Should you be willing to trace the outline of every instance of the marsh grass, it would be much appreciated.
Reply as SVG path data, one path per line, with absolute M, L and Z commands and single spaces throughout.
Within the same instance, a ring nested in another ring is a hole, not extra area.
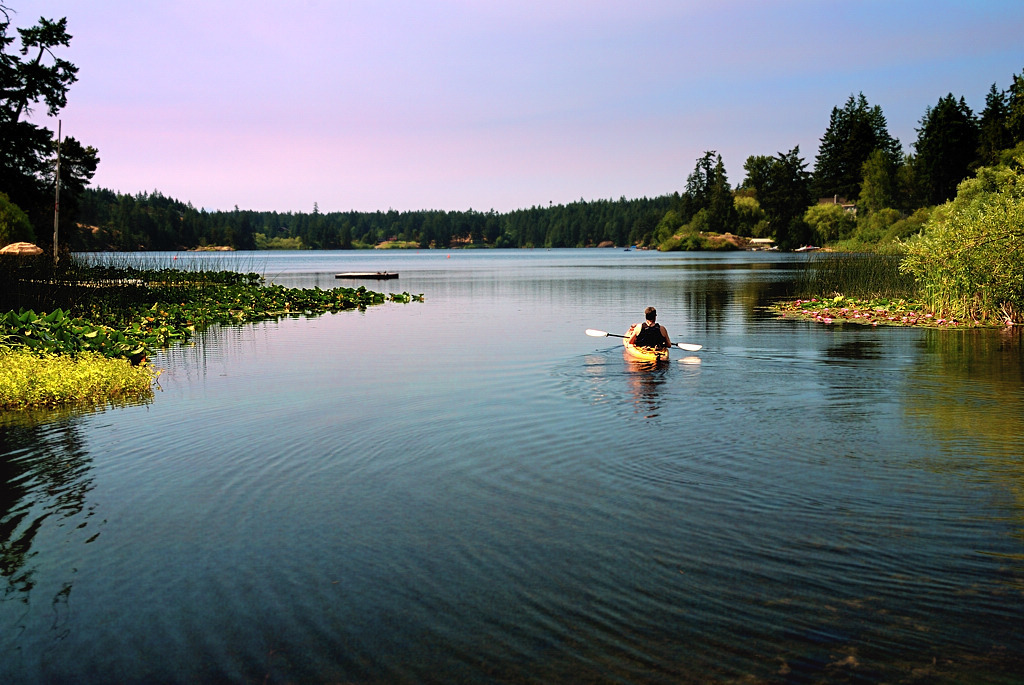
M 96 302 L 105 301 L 113 308 L 131 306 L 145 301 L 147 294 L 145 284 L 138 276 L 139 270 L 129 267 L 124 268 L 86 263 L 74 257 L 65 257 L 56 264 L 49 258 L 42 255 L 35 257 L 8 257 L 0 259 L 0 311 L 29 309 L 43 311 L 58 309 L 83 314 Z
M 851 297 L 870 298 L 897 298 L 912 299 L 918 295 L 918 287 L 913 276 L 899 272 L 901 257 L 897 254 L 815 253 L 808 258 L 803 273 L 797 280 L 796 293 L 804 297 L 827 297 L 840 294 Z
M 83 352 L 73 356 L 48 353 L 36 353 L 25 349 L 0 346 L 0 410 L 16 410 L 34 407 L 52 407 L 72 405 L 93 405 L 115 401 L 141 400 L 152 394 L 152 384 L 157 372 L 147 365 L 134 366 L 125 358 L 108 358 L 97 352 Z
M 225 286 L 251 287 L 258 284 L 262 278 L 258 273 L 241 273 L 226 269 L 224 260 L 204 255 L 195 257 L 161 256 L 112 256 L 97 254 L 64 256 L 56 266 L 48 256 L 0 258 L 0 312 L 29 310 L 47 312 L 59 309 L 71 315 L 118 327 L 130 325 L 140 310 L 162 300 L 185 302 L 200 300 L 213 289 Z
M 248 254 L 248 261 L 239 256 L 248 253 L 231 252 L 229 257 L 224 252 L 211 251 L 189 251 L 180 253 L 121 253 L 89 252 L 75 253 L 69 258 L 82 268 L 103 267 L 119 270 L 136 269 L 142 271 L 157 271 L 172 269 L 189 273 L 233 271 L 263 273 L 266 266 L 266 258 L 258 259 L 256 254 Z

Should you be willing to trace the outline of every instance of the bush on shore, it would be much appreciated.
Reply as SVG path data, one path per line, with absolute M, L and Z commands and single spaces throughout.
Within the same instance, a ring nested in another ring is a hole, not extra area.
M 1015 166 L 979 169 L 976 177 L 962 182 L 954 199 L 934 211 L 921 234 L 905 243 L 906 254 L 900 270 L 913 276 L 921 287 L 923 299 L 929 308 L 945 316 L 982 322 L 1000 321 L 1009 325 L 1024 323 L 1024 179 L 1022 158 Z

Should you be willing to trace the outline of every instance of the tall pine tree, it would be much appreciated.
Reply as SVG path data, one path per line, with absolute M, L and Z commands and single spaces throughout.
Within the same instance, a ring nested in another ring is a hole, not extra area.
M 898 165 L 902 152 L 899 141 L 889 134 L 885 117 L 879 105 L 870 106 L 861 92 L 855 98 L 852 94 L 842 108 L 834 107 L 831 113 L 829 125 L 822 138 L 814 169 L 812 190 L 819 197 L 829 197 L 838 196 L 854 202 L 858 199 L 862 180 L 862 166 L 874 150 L 881 149 L 893 166 Z
M 1006 94 L 998 89 L 993 83 L 986 97 L 986 104 L 980 116 L 978 124 L 979 132 L 979 140 L 978 161 L 981 166 L 988 166 L 998 163 L 999 152 L 1011 146 L 1011 137 L 1007 119 L 1009 114 Z
M 1014 75 L 1012 83 L 1007 93 L 1007 127 L 1010 140 L 1007 147 L 1013 147 L 1024 142 L 1024 72 L 1020 75 Z
M 708 201 L 708 223 L 710 230 L 719 233 L 723 233 L 733 230 L 737 223 L 737 214 L 732 194 L 721 155 L 717 155 L 716 163 L 714 168 L 711 192 Z
M 721 155 L 714 151 L 706 151 L 702 157 L 698 159 L 693 173 L 688 177 L 685 192 L 681 199 L 682 210 L 680 215 L 684 223 L 689 222 L 702 209 L 707 217 L 708 230 L 721 233 L 731 230 L 736 225 L 736 213 L 731 190 Z
M 769 223 L 770 229 L 774 232 L 777 244 L 784 249 L 796 247 L 805 242 L 809 236 L 809 229 L 801 218 L 812 203 L 811 182 L 810 174 L 806 169 L 806 162 L 800 157 L 798 145 L 786 153 L 780 153 L 773 158 L 761 182 L 761 186 L 756 188 L 757 197 Z
M 957 185 L 971 174 L 970 169 L 977 156 L 979 141 L 978 122 L 962 96 L 957 100 L 951 93 L 939 100 L 935 107 L 928 108 L 921 121 L 916 144 L 916 165 L 917 177 L 926 201 L 931 204 L 941 204 L 953 198 L 956 194 Z

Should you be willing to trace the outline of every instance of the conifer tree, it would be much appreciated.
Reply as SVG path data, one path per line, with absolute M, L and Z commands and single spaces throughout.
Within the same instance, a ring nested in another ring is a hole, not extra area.
M 795 247 L 806 241 L 809 236 L 809 230 L 802 217 L 812 202 L 810 173 L 806 169 L 806 162 L 800 157 L 798 145 L 786 153 L 779 153 L 773 158 L 760 187 L 756 188 L 758 200 L 765 212 L 766 218 L 779 246 L 785 249 Z
M 1024 72 L 1020 75 L 1014 75 L 1012 83 L 1007 94 L 1007 116 L 1006 123 L 1009 139 L 1008 147 L 1013 147 L 1024 142 Z
M 70 86 L 77 80 L 77 67 L 57 55 L 56 49 L 70 46 L 71 35 L 67 31 L 66 17 L 56 21 L 43 18 L 32 28 L 17 29 L 21 46 L 16 48 L 10 22 L 11 9 L 0 3 L 0 141 L 0 189 L 8 194 L 11 201 L 23 209 L 36 226 L 37 235 L 44 236 L 50 233 L 41 229 L 52 220 L 55 144 L 54 132 L 28 120 L 35 107 L 42 105 L 49 116 L 54 117 L 65 107 Z M 68 187 L 68 194 L 62 194 L 62 202 L 72 207 L 74 196 L 91 179 L 98 161 L 95 148 L 82 146 L 69 137 L 67 150 L 68 163 L 61 171 L 62 183 Z M 62 217 L 71 225 L 68 215 Z
M 986 96 L 986 104 L 979 117 L 979 139 L 978 162 L 980 166 L 988 166 L 997 163 L 1000 151 L 1012 146 L 1008 120 L 1009 110 L 1006 93 L 997 89 L 994 82 Z
M 862 179 L 862 166 L 874 150 L 881 149 L 892 165 L 898 164 L 902 153 L 900 142 L 889 134 L 885 117 L 879 105 L 870 106 L 862 92 L 855 97 L 851 95 L 842 109 L 834 107 L 831 113 L 829 125 L 822 138 L 815 164 L 812 188 L 819 198 L 837 196 L 853 201 L 858 200 Z
M 936 106 L 927 109 L 918 129 L 918 139 L 915 145 L 917 174 L 925 200 L 931 204 L 940 204 L 951 199 L 956 195 L 957 185 L 970 175 L 970 169 L 976 158 L 979 144 L 978 122 L 962 96 L 957 100 L 951 93 L 939 100 Z

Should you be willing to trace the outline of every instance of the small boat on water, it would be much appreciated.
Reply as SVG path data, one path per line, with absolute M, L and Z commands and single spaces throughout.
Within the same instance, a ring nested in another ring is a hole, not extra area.
M 400 275 L 396 272 L 346 272 L 336 274 L 335 277 L 339 279 L 357 279 L 380 280 L 384 280 L 397 279 Z
M 652 362 L 665 361 L 669 360 L 669 348 L 638 347 L 629 343 L 629 337 L 632 330 L 631 328 L 623 339 L 623 343 L 626 354 L 630 357 L 642 361 L 648 361 Z

